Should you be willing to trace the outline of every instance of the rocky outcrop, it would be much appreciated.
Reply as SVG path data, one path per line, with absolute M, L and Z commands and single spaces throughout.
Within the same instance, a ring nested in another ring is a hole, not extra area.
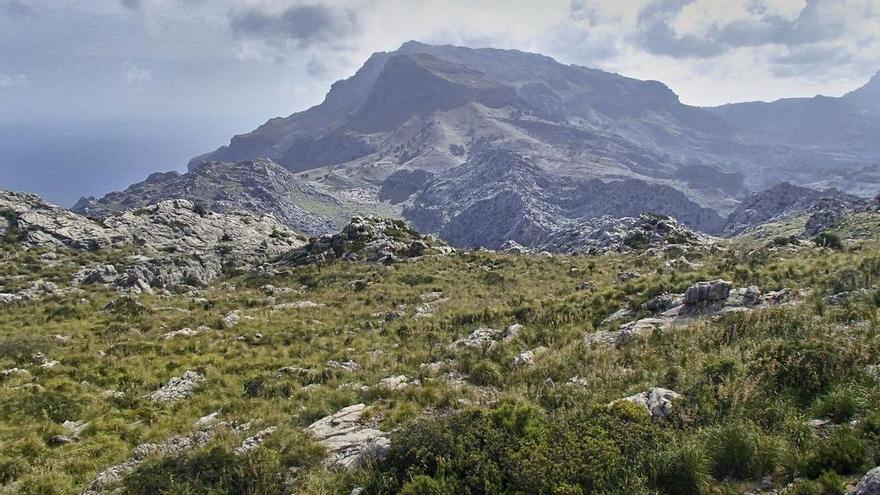
M 655 387 L 643 392 L 612 402 L 612 404 L 622 401 L 629 402 L 645 408 L 653 420 L 661 420 L 665 419 L 672 413 L 674 405 L 674 401 L 682 399 L 681 395 L 673 391 L 663 388 Z
M 414 230 L 401 221 L 368 216 L 369 217 L 355 217 L 337 234 L 311 238 L 305 246 L 287 253 L 283 258 L 282 262 L 297 265 L 323 263 L 335 260 L 381 262 L 387 263 L 434 254 L 449 254 L 455 250 L 433 236 L 425 236 Z
M 75 288 L 60 288 L 54 283 L 43 280 L 36 280 L 29 287 L 13 293 L 6 293 L 0 292 L 0 305 L 15 303 L 20 303 L 38 300 L 47 296 L 59 296 L 80 290 Z
M 174 403 L 185 399 L 191 396 L 197 387 L 205 381 L 204 376 L 194 371 L 187 371 L 182 376 L 173 378 L 165 385 L 150 394 L 149 399 L 154 402 L 165 403 Z
M 642 309 L 650 310 L 655 314 L 651 317 L 634 320 L 620 325 L 614 330 L 603 330 L 584 335 L 584 342 L 588 345 L 625 345 L 638 339 L 646 338 L 655 333 L 692 322 L 696 317 L 717 316 L 735 312 L 744 312 L 796 302 L 796 295 L 789 288 L 764 293 L 756 286 L 733 289 L 732 283 L 719 279 L 712 281 L 701 281 L 690 286 L 684 293 L 675 295 L 665 294 L 653 298 L 642 305 Z M 606 319 L 604 323 L 611 323 L 616 319 L 635 316 L 635 313 L 627 308 Z
M 722 230 L 723 234 L 727 236 L 737 235 L 757 226 L 805 214 L 810 216 L 804 235 L 811 236 L 833 227 L 845 212 L 870 207 L 868 200 L 833 190 L 820 191 L 786 183 L 781 183 L 766 190 L 755 193 L 743 200 L 728 217 Z
M 683 304 L 692 305 L 717 302 L 728 298 L 733 284 L 730 282 L 719 279 L 718 280 L 698 282 L 687 289 L 683 296 Z
M 244 212 L 257 216 L 272 214 L 280 222 L 297 231 L 312 235 L 319 235 L 333 230 L 335 226 L 333 220 L 313 211 L 306 210 L 303 205 L 325 205 L 319 209 L 330 210 L 339 207 L 339 201 L 330 196 L 323 194 L 287 170 L 268 159 L 255 159 L 238 162 L 205 162 L 191 167 L 187 173 L 181 174 L 174 172 L 151 174 L 145 181 L 131 185 L 124 191 L 110 193 L 99 199 L 83 198 L 71 209 L 75 212 L 94 219 L 102 219 L 134 209 L 141 208 L 168 200 L 185 199 L 203 209 L 228 214 Z
M 636 250 L 665 250 L 673 246 L 682 250 L 701 249 L 710 247 L 713 243 L 712 238 L 703 234 L 696 233 L 673 218 L 654 214 L 644 214 L 637 217 L 616 218 L 607 216 L 589 220 L 565 227 L 554 233 L 537 246 L 537 250 L 565 253 L 598 254 L 609 252 L 624 252 Z
M 0 191 L 0 208 L 16 227 L 16 241 L 24 246 L 50 249 L 67 248 L 85 250 L 95 250 L 113 247 L 129 247 L 136 253 L 126 259 L 122 267 L 99 265 L 84 268 L 75 279 L 84 283 L 97 282 L 112 284 L 122 289 L 140 291 L 184 285 L 203 286 L 224 274 L 252 270 L 305 243 L 303 238 L 268 215 L 259 217 L 245 213 L 225 214 L 206 211 L 186 200 L 172 200 L 110 216 L 100 221 L 90 219 L 44 202 L 32 195 Z
M 386 433 L 364 424 L 363 417 L 368 408 L 363 404 L 356 404 L 342 409 L 309 425 L 306 430 L 317 442 L 329 450 L 329 463 L 348 470 L 354 470 L 371 456 L 380 460 L 387 455 L 391 444 Z
M 181 455 L 187 452 L 205 445 L 215 437 L 221 431 L 226 430 L 238 434 L 243 434 L 253 426 L 251 422 L 240 423 L 221 421 L 207 424 L 197 424 L 197 430 L 189 436 L 173 436 L 157 443 L 146 443 L 136 446 L 129 458 L 105 469 L 96 475 L 83 493 L 87 495 L 97 495 L 110 492 L 112 488 L 140 466 L 152 458 L 172 457 Z M 254 435 L 261 441 L 267 434 L 260 436 L 264 431 Z M 241 446 L 247 445 L 248 439 Z M 237 453 L 244 454 L 247 450 Z

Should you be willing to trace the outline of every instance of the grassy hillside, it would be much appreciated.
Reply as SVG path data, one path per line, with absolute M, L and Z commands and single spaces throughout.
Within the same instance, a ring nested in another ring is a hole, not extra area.
M 469 493 L 760 493 L 786 486 L 789 494 L 836 493 L 880 462 L 880 384 L 876 372 L 880 357 L 880 243 L 861 240 L 838 250 L 788 246 L 747 252 L 736 247 L 688 257 L 691 264 L 673 263 L 678 253 L 653 258 L 642 253 L 596 257 L 528 256 L 473 252 L 388 265 L 344 262 L 284 269 L 279 276 L 233 278 L 190 293 L 143 295 L 134 300 L 98 285 L 32 302 L 0 306 L 0 370 L 25 369 L 0 375 L 0 493 L 81 494 L 99 471 L 128 459 L 137 445 L 195 433 L 198 419 L 215 412 L 230 425 L 253 421 L 251 429 L 223 428 L 205 444 L 175 456 L 151 456 L 118 484 L 121 493 L 254 493 L 345 494 L 358 485 L 368 493 L 448 494 Z M 797 297 L 788 305 L 695 320 L 622 345 L 588 345 L 584 336 L 649 314 L 639 306 L 661 292 L 681 293 L 694 282 L 719 278 L 768 291 L 791 287 Z M 327 466 L 322 449 L 302 429 L 316 420 L 357 402 L 369 405 L 368 422 L 390 434 L 392 445 L 387 460 L 349 472 Z M 124 252 L 49 255 L 4 244 L 0 253 L 0 292 L 12 292 L 40 279 L 66 286 L 85 258 L 115 262 Z M 628 403 L 607 404 L 652 387 L 663 387 L 682 394 L 668 419 L 652 420 L 645 410 Z M 190 397 L 171 404 L 152 402 L 148 395 L 188 370 L 205 377 Z M 516 336 L 484 349 L 449 346 L 481 326 L 503 330 L 514 323 L 524 327 Z M 236 454 L 243 438 L 271 425 L 277 428 L 260 447 Z M 515 364 L 517 354 L 544 346 L 531 363 Z M 381 379 L 405 374 L 408 386 L 380 385 Z M 74 436 L 61 423 L 82 420 L 89 426 Z M 636 310 L 622 320 L 602 322 L 621 307 Z M 229 327 L 223 317 L 239 309 L 240 323 Z M 195 335 L 165 335 L 186 328 Z M 63 444 L 54 435 L 76 437 Z M 849 297 L 825 298 L 845 291 Z

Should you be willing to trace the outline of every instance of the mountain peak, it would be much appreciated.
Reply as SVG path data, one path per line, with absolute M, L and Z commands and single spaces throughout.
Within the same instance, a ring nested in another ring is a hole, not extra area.
M 845 95 L 847 97 L 867 97 L 872 99 L 872 103 L 875 103 L 874 99 L 880 95 L 880 71 L 876 72 L 870 80 L 860 87 Z
M 397 51 L 400 52 L 425 49 L 431 47 L 431 45 L 415 40 L 410 40 L 403 43 Z
M 878 71 L 863 87 L 868 87 L 876 89 L 880 89 L 880 71 Z

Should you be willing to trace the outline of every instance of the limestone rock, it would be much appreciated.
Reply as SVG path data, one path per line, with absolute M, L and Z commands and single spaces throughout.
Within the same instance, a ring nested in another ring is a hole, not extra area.
M 854 491 L 850 492 L 850 495 L 880 495 L 880 467 L 875 467 L 864 475 L 859 482 Z
M 329 462 L 345 469 L 352 470 L 362 464 L 368 457 L 373 456 L 381 460 L 386 456 L 390 446 L 390 441 L 385 432 L 365 426 L 362 421 L 362 417 L 368 408 L 362 403 L 346 407 L 336 413 L 316 421 L 306 428 L 306 431 L 322 445 L 328 449 L 330 455 Z
M 518 355 L 514 357 L 514 366 L 518 367 L 522 367 L 527 366 L 534 364 L 534 360 L 536 356 L 548 350 L 542 346 L 537 347 L 537 348 L 519 353 Z
M 262 445 L 268 437 L 272 435 L 278 428 L 274 426 L 270 426 L 245 439 L 234 451 L 238 455 L 242 455 Z
M 258 159 L 233 162 L 208 161 L 191 167 L 187 173 L 181 174 L 174 172 L 151 174 L 145 181 L 131 185 L 125 191 L 109 193 L 100 199 L 84 198 L 73 207 L 73 211 L 91 218 L 104 219 L 134 208 L 141 208 L 167 200 L 184 199 L 206 210 L 226 214 L 246 212 L 256 216 L 271 214 L 283 224 L 298 231 L 313 235 L 323 234 L 334 229 L 334 219 L 318 213 L 318 209 L 331 210 L 339 207 L 340 201 L 334 197 L 321 193 L 312 185 L 270 160 Z M 307 210 L 303 205 L 319 205 Z
M 457 340 L 451 344 L 451 348 L 455 349 L 458 348 L 481 349 L 490 347 L 497 343 L 497 338 L 501 335 L 501 331 L 496 329 L 486 327 L 482 327 L 473 331 L 471 334 L 464 338 Z
M 408 377 L 404 375 L 398 375 L 385 378 L 379 381 L 379 386 L 387 388 L 393 390 L 397 390 L 401 389 L 406 388 L 409 383 Z
M 337 234 L 311 238 L 308 244 L 285 255 L 283 261 L 296 265 L 323 263 L 338 259 L 349 261 L 361 261 L 390 263 L 403 259 L 415 258 L 429 254 L 448 254 L 454 251 L 447 245 L 432 236 L 424 236 L 406 225 L 403 221 L 386 219 L 372 216 L 355 217 Z
M 653 419 L 658 420 L 666 419 L 672 413 L 674 401 L 683 398 L 680 394 L 670 390 L 662 388 L 651 388 L 644 392 L 630 396 L 620 400 L 643 406 Z
M 725 299 L 729 296 L 733 283 L 719 279 L 711 281 L 698 282 L 687 289 L 684 294 L 684 304 L 695 305 L 705 303 L 710 303 L 720 301 Z
M 306 244 L 304 239 L 269 215 L 260 216 L 243 213 L 217 213 L 208 211 L 186 200 L 173 199 L 108 216 L 99 221 L 93 220 L 45 203 L 36 196 L 0 191 L 0 210 L 11 211 L 20 234 L 19 242 L 24 246 L 56 249 L 64 247 L 80 250 L 91 250 L 128 246 L 138 253 L 127 258 L 123 266 L 89 268 L 78 273 L 74 279 L 89 282 L 111 283 L 122 289 L 146 292 L 154 288 L 165 288 L 184 285 L 204 286 L 229 271 L 255 270 L 286 252 Z
M 174 403 L 187 398 L 192 395 L 196 387 L 205 381 L 204 376 L 194 371 L 188 371 L 179 377 L 172 378 L 167 384 L 150 394 L 149 399 L 154 402 L 167 403 Z

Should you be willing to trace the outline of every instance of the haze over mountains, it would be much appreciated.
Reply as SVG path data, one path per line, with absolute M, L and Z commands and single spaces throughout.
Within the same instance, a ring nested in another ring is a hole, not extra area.
M 816 189 L 834 187 L 851 194 L 874 196 L 880 181 L 880 76 L 841 98 L 817 97 L 703 108 L 684 105 L 663 83 L 633 79 L 593 69 L 560 64 L 549 57 L 512 50 L 478 49 L 407 42 L 396 51 L 375 53 L 353 77 L 335 83 L 322 104 L 284 118 L 274 118 L 250 133 L 233 137 L 229 145 L 191 160 L 187 175 L 158 177 L 100 200 L 81 200 L 76 210 L 99 217 L 138 204 L 179 196 L 222 208 L 269 211 L 296 228 L 315 234 L 349 213 L 380 213 L 402 216 L 423 231 L 435 232 L 456 245 L 497 247 L 509 240 L 532 246 L 551 233 L 603 215 L 630 216 L 649 211 L 673 216 L 692 228 L 711 233 L 739 231 L 742 227 L 726 225 L 726 218 L 773 218 L 778 211 L 745 216 L 735 211 L 747 195 L 785 181 Z M 264 173 L 275 165 L 255 158 L 269 158 L 288 171 Z M 303 211 L 315 214 L 316 222 L 299 222 Z M 245 163 L 202 166 L 205 161 Z M 249 191 L 247 201 L 235 196 L 238 191 Z M 262 173 L 247 173 L 255 162 Z M 206 170 L 224 171 L 205 179 Z M 791 204 L 813 204 L 794 197 Z

